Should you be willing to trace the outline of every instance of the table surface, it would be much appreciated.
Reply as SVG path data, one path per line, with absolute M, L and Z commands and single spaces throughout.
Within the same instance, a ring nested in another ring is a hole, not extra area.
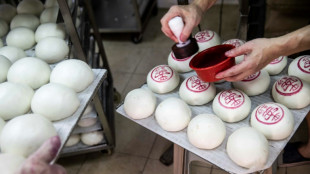
M 94 80 L 91 85 L 90 85 L 83 91 L 77 94 L 80 101 L 80 105 L 76 112 L 71 116 L 59 121 L 54 121 L 53 124 L 56 129 L 59 136 L 61 140 L 61 146 L 56 157 L 53 161 L 56 161 L 60 154 L 65 144 L 72 132 L 72 131 L 81 117 L 82 117 L 83 113 L 93 97 L 97 94 L 98 89 L 107 75 L 107 70 L 103 69 L 93 69 L 94 74 L 95 76 Z
M 240 122 L 234 123 L 228 123 L 224 122 L 226 127 L 226 136 L 222 144 L 216 148 L 212 150 L 204 150 L 197 148 L 191 144 L 188 140 L 187 135 L 187 128 L 177 132 L 168 132 L 162 129 L 155 120 L 154 113 L 149 117 L 144 119 L 139 120 L 135 120 L 129 117 L 125 112 L 122 104 L 117 108 L 117 112 L 129 119 L 143 126 L 148 129 L 180 146 L 197 155 L 221 168 L 226 171 L 232 173 L 250 173 L 268 168 L 271 166 L 292 136 L 295 132 L 298 127 L 307 114 L 310 109 L 310 105 L 300 110 L 290 109 L 294 116 L 294 129 L 292 134 L 287 138 L 283 140 L 277 141 L 269 141 L 269 155 L 268 160 L 266 164 L 263 168 L 257 169 L 247 169 L 239 166 L 232 161 L 228 156 L 226 152 L 226 146 L 228 137 L 236 130 L 242 127 L 246 127 L 250 126 L 250 116 L 252 112 L 258 105 L 269 102 L 274 102 L 272 98 L 271 93 L 272 86 L 276 80 L 282 76 L 287 74 L 287 70 L 288 66 L 278 75 L 276 76 L 271 76 L 270 75 L 271 79 L 269 87 L 267 91 L 260 95 L 250 97 L 251 101 L 251 111 L 248 117 Z M 214 114 L 212 107 L 212 101 L 211 101 L 205 105 L 199 106 L 190 106 L 192 113 L 192 117 L 204 113 L 209 113 Z M 167 98 L 172 97 L 179 97 L 178 93 L 179 87 L 178 87 L 173 91 L 166 94 L 155 94 L 157 99 L 157 105 L 162 101 Z M 230 82 L 224 82 L 222 83 L 215 84 L 217 93 L 224 90 L 233 88 Z M 190 72 L 181 74 L 180 73 L 181 80 L 180 85 L 185 78 L 186 78 L 196 74 L 195 72 Z M 293 60 L 289 59 L 288 61 L 288 65 Z M 146 84 L 141 87 L 143 88 L 147 88 Z

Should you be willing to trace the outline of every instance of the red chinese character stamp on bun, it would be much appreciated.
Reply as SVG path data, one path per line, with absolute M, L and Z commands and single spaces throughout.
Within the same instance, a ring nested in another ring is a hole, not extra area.
M 193 92 L 201 92 L 205 91 L 210 87 L 210 83 L 203 82 L 199 77 L 195 75 L 196 76 L 193 76 L 187 79 L 186 84 L 187 89 Z
M 300 58 L 297 64 L 299 69 L 304 72 L 308 74 L 310 74 L 310 56 L 302 56 L 304 57 Z
M 299 79 L 293 76 L 287 76 L 289 77 L 284 77 L 278 80 L 275 85 L 275 88 L 278 93 L 284 96 L 290 96 L 296 94 L 302 89 L 303 85 L 302 81 Z
M 271 64 L 275 64 L 279 63 L 283 60 L 284 56 L 281 56 L 275 59 L 271 62 L 269 63 Z
M 247 82 L 248 81 L 252 81 L 256 79 L 258 76 L 259 78 L 259 76 L 261 72 L 259 71 L 249 76 L 243 80 L 241 81 Z
M 210 40 L 214 37 L 214 32 L 212 31 L 206 30 L 204 31 L 199 32 L 195 35 L 195 39 L 198 41 L 196 42 L 208 42 Z
M 221 92 L 218 98 L 218 100 L 219 104 L 225 108 L 231 109 L 235 109 L 240 107 L 241 106 L 242 106 L 245 101 L 244 95 L 240 92 L 237 90 L 229 90 Z
M 165 65 L 160 65 L 162 66 L 157 66 L 151 73 L 151 77 L 154 81 L 159 82 L 163 82 L 167 81 L 172 78 L 173 74 L 173 71 L 169 66 Z
M 256 111 L 255 114 L 256 119 L 261 123 L 269 125 L 279 123 L 277 122 L 281 121 L 284 116 L 284 112 L 282 108 L 278 105 L 274 103 L 265 103 L 267 104 L 260 105 Z

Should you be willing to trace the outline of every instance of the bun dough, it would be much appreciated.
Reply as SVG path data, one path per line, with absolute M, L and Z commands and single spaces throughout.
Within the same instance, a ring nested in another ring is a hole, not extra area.
M 67 56 L 69 52 L 69 48 L 67 44 L 64 40 L 54 37 L 48 37 L 39 41 L 35 48 L 35 53 L 37 57 L 43 60 L 48 63 L 56 63 L 62 60 Z
M 178 73 L 168 65 L 159 65 L 155 67 L 148 73 L 147 78 L 147 84 L 150 90 L 151 89 L 153 92 L 161 94 L 166 93 L 167 93 L 173 90 L 178 86 L 180 78 Z
M 71 135 L 68 139 L 65 145 L 65 147 L 68 147 L 76 145 L 80 140 L 80 135 L 78 134 L 73 134 L 75 135 Z
M 44 8 L 43 3 L 39 0 L 23 0 L 18 4 L 17 9 L 17 13 L 20 14 L 32 14 L 38 16 L 40 15 Z
M 209 102 L 215 97 L 216 93 L 216 89 L 213 83 L 205 82 L 202 81 L 197 75 L 193 75 L 193 76 L 186 78 L 182 83 L 179 90 L 179 94 L 180 98 L 190 105 L 203 105 Z
M 218 93 L 213 101 L 212 106 L 214 113 L 225 122 L 229 122 L 231 123 L 240 121 L 247 117 L 249 115 L 251 107 L 251 101 L 249 97 L 244 93 L 241 91 L 233 89 L 229 89 L 231 90 L 225 90 Z
M 288 74 L 291 76 L 295 76 L 305 81 L 310 84 L 310 66 L 309 68 L 310 62 L 310 55 L 303 55 L 305 56 L 300 56 L 293 60 L 289 66 L 288 70 Z
M 94 74 L 92 70 L 89 66 L 89 65 L 84 62 L 80 60 L 74 59 L 68 59 L 70 60 L 65 60 L 56 65 L 56 66 L 53 70 L 50 77 L 50 82 L 52 83 L 56 83 L 64 85 L 72 89 L 76 92 L 80 92 L 84 90 L 93 82 L 94 78 Z
M 175 57 L 172 51 L 171 51 L 168 57 L 168 65 L 175 70 L 180 73 L 182 73 L 191 71 L 193 70 L 189 67 L 189 63 L 195 55 L 195 54 L 189 57 L 183 59 L 179 59 L 175 58 Z
M 2 130 L 6 123 L 0 116 L 0 137 L 1 135 Z M 1 144 L 1 139 L 0 142 Z
M 19 27 L 25 27 L 30 29 L 34 31 L 36 30 L 40 23 L 40 22 L 37 16 L 29 14 L 18 14 L 20 15 L 16 15 L 12 20 L 10 24 L 10 28 L 13 29 Z
M 249 96 L 253 96 L 258 95 L 263 93 L 268 89 L 270 82 L 270 77 L 266 70 L 263 70 L 263 69 L 253 74 L 241 81 L 234 82 L 232 83 L 234 87 L 235 88 L 240 90 L 247 94 Z
M 0 18 L 5 20 L 8 23 L 10 23 L 12 19 L 16 14 L 16 8 L 13 6 L 9 4 L 0 4 Z
M 57 6 L 59 6 L 57 0 L 46 0 L 44 6 L 46 8 Z
M 291 109 L 300 109 L 305 107 L 309 105 L 310 103 L 310 85 L 297 77 L 293 76 L 283 76 L 283 77 L 277 80 L 274 84 L 272 90 L 272 95 L 274 100 L 278 103 L 280 103 Z
M 46 24 L 41 24 L 37 29 L 35 33 L 35 41 L 38 42 L 47 37 L 56 37 L 61 39 L 65 39 L 65 28 L 63 23 L 59 24 L 51 23 L 44 23 Z
M 7 78 L 7 74 L 9 69 L 12 64 L 11 61 L 4 56 L 0 55 L 0 83 L 4 82 L 4 80 L 5 82 Z
M 212 114 L 202 114 L 195 116 L 190 122 L 187 129 L 187 135 L 190 143 L 196 147 L 202 149 L 213 149 L 219 146 L 223 141 L 226 135 L 226 131 L 225 124 L 219 118 Z
M 134 119 L 141 119 L 149 117 L 154 111 L 156 107 L 156 98 L 154 94 L 147 88 L 139 88 L 131 91 L 126 95 L 124 102 L 124 109 L 127 115 Z
M 52 137 L 57 135 L 57 131 L 51 122 L 42 116 L 37 114 L 28 114 L 16 117 L 9 121 L 4 128 L 1 137 L 1 148 L 2 152 L 17 154 L 22 156 L 27 157 L 37 150 L 45 141 Z
M 241 46 L 242 45 L 246 43 L 245 41 L 238 39 L 232 39 L 228 40 L 222 43 L 225 44 L 230 44 L 236 47 L 236 48 Z M 241 63 L 244 59 L 244 55 L 240 55 L 240 56 L 235 57 L 235 63 L 237 64 Z
M 0 37 L 2 37 L 7 34 L 9 29 L 8 25 L 5 20 L 4 20 L 0 18 Z
M 269 149 L 267 140 L 262 133 L 251 127 L 243 127 L 238 129 L 229 136 L 228 139 L 226 149 L 228 155 L 231 160 L 235 162 L 239 166 L 247 168 L 256 169 L 258 170 L 264 167 L 268 159 Z
M 12 63 L 13 63 L 19 59 L 25 57 L 26 57 L 26 53 L 20 48 L 15 47 L 11 46 L 5 46 L 1 48 L 0 49 L 0 55 L 2 55 L 9 59 Z
M 8 34 L 6 38 L 6 41 L 8 46 L 12 46 L 20 48 L 24 50 L 30 49 L 30 48 L 34 46 L 35 42 L 34 36 L 34 32 L 31 29 L 23 27 L 17 27 L 19 28 L 12 29 Z
M 1 173 L 6 174 L 14 174 L 19 172 L 21 167 L 25 160 L 25 158 L 19 155 L 12 154 L 10 153 L 0 153 L 0 165 Z
M 166 99 L 159 104 L 156 109 L 155 113 L 155 117 L 157 122 L 164 130 L 169 131 L 178 131 L 182 130 L 187 127 L 190 121 L 191 117 L 191 110 L 187 104 L 182 100 L 178 98 L 172 97 Z
M 43 86 L 36 91 L 31 102 L 31 108 L 33 112 L 33 113 L 40 114 L 45 117 L 52 121 L 60 120 L 70 116 L 77 110 L 80 104 L 79 98 L 78 97 L 75 91 L 67 87 L 60 84 L 50 83 Z
M 30 106 L 32 98 L 34 94 L 34 93 L 33 89 L 26 85 L 8 82 L 5 82 L 0 84 L 0 117 L 5 120 L 8 120 L 20 115 L 27 113 L 30 109 Z
M 99 131 L 95 131 L 93 132 L 85 133 L 81 134 L 81 141 L 85 144 L 89 146 L 91 146 L 99 144 L 103 139 L 103 132 Z
M 98 120 L 97 117 L 91 117 L 87 118 L 83 118 L 79 120 L 78 125 L 78 126 L 83 127 L 90 127 L 96 124 Z
M 46 23 L 56 23 L 59 10 L 59 7 L 58 6 L 54 6 L 54 7 L 47 8 L 42 12 L 40 16 L 40 20 L 41 24 Z
M 286 138 L 292 133 L 294 126 L 294 118 L 292 114 L 288 108 L 281 104 L 275 103 L 266 103 L 258 106 L 254 109 L 251 115 L 251 126 L 259 131 L 264 134 L 267 139 L 272 140 L 281 140 Z
M 7 77 L 9 82 L 21 83 L 29 86 L 33 89 L 36 89 L 49 82 L 50 75 L 51 71 L 50 66 L 45 62 L 37 58 L 31 57 L 28 57 L 20 59 L 13 64 L 9 70 L 8 73 Z
M 216 32 L 209 30 L 203 30 L 205 31 L 201 31 L 195 34 L 195 38 L 199 47 L 199 51 L 197 52 L 200 52 L 206 49 L 214 46 L 219 45 L 221 44 L 221 40 L 219 36 Z
M 271 62 L 265 67 L 264 68 L 269 74 L 270 75 L 276 75 L 280 73 L 286 66 L 287 62 L 287 56 L 281 56 L 275 59 Z

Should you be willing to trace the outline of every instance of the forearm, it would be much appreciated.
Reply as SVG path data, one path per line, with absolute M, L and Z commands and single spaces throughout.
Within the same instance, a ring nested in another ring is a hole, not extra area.
M 204 12 L 210 8 L 217 0 L 195 0 L 190 4 L 196 5 L 198 7 Z
M 307 26 L 306 26 L 293 32 L 287 34 L 283 36 L 271 39 L 271 42 L 273 42 L 275 46 L 275 50 L 273 50 L 279 54 L 279 56 L 286 56 L 303 51 L 310 49 L 310 25 L 309 25 Z

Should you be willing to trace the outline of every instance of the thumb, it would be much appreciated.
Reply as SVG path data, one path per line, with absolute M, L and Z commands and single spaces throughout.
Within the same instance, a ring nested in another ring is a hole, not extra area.
M 237 47 L 226 52 L 225 55 L 228 57 L 235 57 L 246 54 L 250 51 L 250 48 L 245 44 L 243 45 L 242 45 L 239 47 Z
M 33 153 L 29 158 L 33 159 L 31 160 L 42 161 L 48 163 L 50 163 L 56 156 L 61 144 L 61 140 L 60 140 L 59 136 L 54 136 L 45 141 L 38 150 Z

